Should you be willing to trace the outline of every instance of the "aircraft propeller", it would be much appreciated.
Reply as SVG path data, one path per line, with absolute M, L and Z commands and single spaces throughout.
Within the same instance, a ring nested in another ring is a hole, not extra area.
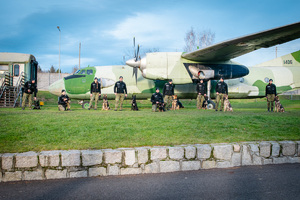
M 140 46 L 139 44 L 136 51 L 135 44 L 135 36 L 133 39 L 134 58 L 127 61 L 126 60 L 126 64 L 132 67 L 133 67 L 133 75 L 131 76 L 135 76 L 136 83 L 137 85 L 137 78 L 138 68 L 140 67 L 140 63 L 141 57 L 139 56 L 139 52 Z

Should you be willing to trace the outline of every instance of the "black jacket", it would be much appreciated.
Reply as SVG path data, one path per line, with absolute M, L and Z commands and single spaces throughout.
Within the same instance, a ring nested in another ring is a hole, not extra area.
M 268 84 L 266 87 L 265 95 L 267 96 L 267 94 L 275 94 L 275 96 L 277 96 L 276 85 L 274 84 Z
M 90 93 L 92 94 L 94 92 L 99 92 L 101 95 L 101 85 L 98 81 L 97 83 L 93 82 L 92 81 L 91 86 Z
M 126 84 L 122 81 L 123 82 L 119 81 L 115 83 L 114 89 L 114 93 L 119 93 L 123 94 L 125 92 L 126 95 L 127 93 L 127 91 Z
M 162 94 L 160 93 L 153 93 L 153 96 L 152 94 L 151 98 L 152 105 L 155 104 L 157 103 L 155 102 L 164 103 Z
M 63 100 L 66 98 L 68 102 L 70 99 L 68 96 L 69 95 L 62 95 L 59 97 L 58 104 L 59 105 L 66 105 L 67 102 Z
M 227 84 L 223 81 L 222 83 L 221 81 L 217 83 L 216 88 L 216 92 L 224 94 L 228 94 L 228 89 Z
M 163 88 L 163 96 L 168 95 L 174 95 L 174 91 L 175 85 L 174 84 L 166 83 Z
M 27 81 L 24 86 L 24 92 L 28 94 L 33 94 L 34 92 L 34 97 L 36 97 L 37 90 L 36 83 L 33 84 L 31 81 Z M 29 90 L 31 91 L 28 91 Z
M 207 94 L 207 88 L 205 83 L 198 83 L 196 87 L 196 90 L 198 94 L 201 93 L 201 95 Z

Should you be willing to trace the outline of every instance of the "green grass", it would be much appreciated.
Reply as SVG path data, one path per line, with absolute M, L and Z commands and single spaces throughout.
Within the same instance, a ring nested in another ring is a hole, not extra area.
M 130 100 L 126 100 L 125 105 L 125 111 L 120 112 L 95 110 L 83 110 L 74 100 L 71 112 L 59 112 L 56 105 L 57 97 L 51 95 L 45 92 L 39 92 L 40 98 L 44 98 L 45 102 L 45 106 L 40 110 L 28 110 L 23 111 L 19 108 L 0 108 L 0 153 L 9 152 L 20 152 L 29 151 L 81 149 L 96 149 L 126 147 L 151 146 L 208 143 L 238 142 L 247 141 L 276 140 L 300 140 L 300 101 L 282 100 L 287 112 L 283 113 L 270 113 L 266 112 L 266 103 L 264 99 L 231 100 L 234 109 L 233 113 L 228 112 L 224 113 L 209 110 L 203 111 L 195 110 L 196 100 L 183 100 L 183 104 L 187 107 L 178 111 L 171 111 L 163 113 L 152 113 L 150 101 L 139 101 L 140 111 L 136 112 L 130 111 Z M 112 106 L 114 101 L 109 101 Z

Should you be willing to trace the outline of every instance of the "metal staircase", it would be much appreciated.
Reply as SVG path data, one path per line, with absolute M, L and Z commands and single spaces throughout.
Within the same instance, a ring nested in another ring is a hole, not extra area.
M 22 97 L 22 88 L 24 87 L 25 79 L 25 74 L 23 71 L 19 77 L 14 87 L 13 82 L 13 76 L 8 72 L 7 71 L 4 75 L 3 79 L 4 79 L 0 89 L 0 107 L 16 107 L 20 105 L 21 105 Z

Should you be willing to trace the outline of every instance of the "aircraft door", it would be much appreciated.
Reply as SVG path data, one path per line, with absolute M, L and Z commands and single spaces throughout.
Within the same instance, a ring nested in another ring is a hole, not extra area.
M 16 86 L 17 83 L 19 78 L 20 78 L 20 77 L 22 73 L 23 71 L 24 73 L 24 64 L 14 64 L 12 65 L 13 69 L 12 70 L 13 74 L 12 72 L 13 78 L 13 86 Z

